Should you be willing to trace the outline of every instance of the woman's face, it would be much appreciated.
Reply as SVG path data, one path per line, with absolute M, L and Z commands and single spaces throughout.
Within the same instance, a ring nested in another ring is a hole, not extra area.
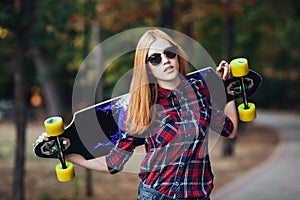
M 159 86 L 168 89 L 172 89 L 176 88 L 179 84 L 181 80 L 179 76 L 179 65 L 178 58 L 176 50 L 176 47 L 172 45 L 168 41 L 163 39 L 160 39 L 153 42 L 148 51 L 147 64 L 149 66 L 150 72 L 157 80 Z

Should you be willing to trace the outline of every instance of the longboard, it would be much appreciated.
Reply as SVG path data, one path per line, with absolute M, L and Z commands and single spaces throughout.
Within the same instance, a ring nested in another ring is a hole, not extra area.
M 130 98 L 130 94 L 126 94 L 86 108 L 74 113 L 72 121 L 61 131 L 62 133 L 57 136 L 50 136 L 48 141 L 44 141 L 36 144 L 33 149 L 34 153 L 37 157 L 48 158 L 59 158 L 63 166 L 62 168 L 66 168 L 64 158 L 64 156 L 73 153 L 82 155 L 85 159 L 90 159 L 101 156 L 107 155 L 114 146 L 119 138 L 123 126 L 126 110 L 127 110 Z M 247 98 L 254 94 L 261 84 L 262 79 L 260 75 L 249 69 L 249 73 L 243 77 L 243 82 L 240 81 L 240 77 L 233 77 L 223 82 L 211 67 L 208 67 L 191 73 L 186 76 L 186 79 L 191 79 L 204 80 L 208 88 L 213 99 L 217 99 L 222 108 L 229 101 L 233 99 L 240 98 L 246 95 Z M 46 120 L 44 125 L 49 126 L 57 124 L 60 119 L 56 117 L 53 117 Z M 144 144 L 144 139 L 140 138 L 139 144 Z M 242 91 L 241 87 L 246 89 L 246 91 Z M 224 90 L 220 85 L 224 84 Z M 243 87 L 240 85 L 244 83 Z

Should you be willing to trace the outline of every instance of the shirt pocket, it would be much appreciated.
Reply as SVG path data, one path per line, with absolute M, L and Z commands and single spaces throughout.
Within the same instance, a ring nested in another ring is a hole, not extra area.
M 187 110 L 189 111 L 182 112 L 181 115 L 181 121 L 179 122 L 178 123 L 180 127 L 180 132 L 183 134 L 191 134 L 195 135 L 196 133 L 199 122 L 199 118 L 200 114 L 199 114 L 198 110 Z
M 156 122 L 154 129 L 154 133 L 153 137 L 154 141 L 156 147 L 162 147 L 170 143 L 176 142 L 178 130 L 178 124 L 174 121 L 176 120 L 176 116 L 173 114 L 168 113 L 165 117 L 159 117 Z
M 189 137 L 189 140 L 194 137 L 203 136 L 207 134 L 207 130 L 209 126 L 210 117 L 210 113 L 209 110 L 203 107 L 198 107 L 193 110 L 190 110 L 186 111 L 181 115 L 182 120 L 180 123 L 180 127 L 181 133 L 182 131 L 184 135 Z

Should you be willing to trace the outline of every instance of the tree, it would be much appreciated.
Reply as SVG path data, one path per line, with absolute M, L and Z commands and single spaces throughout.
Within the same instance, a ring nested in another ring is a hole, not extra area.
M 225 29 L 224 34 L 224 51 L 225 59 L 228 60 L 232 60 L 233 56 L 234 42 L 234 26 L 235 14 L 234 10 L 231 9 L 234 8 L 234 0 L 228 0 L 226 1 L 225 2 L 225 10 L 224 25 Z M 228 156 L 232 156 L 234 153 L 234 144 L 235 140 L 231 140 L 227 138 L 223 138 L 222 143 L 221 153 L 224 157 Z
M 161 9 L 160 14 L 160 26 L 166 28 L 173 28 L 174 26 L 175 20 L 174 22 L 175 16 L 174 18 L 175 10 L 176 1 L 172 0 L 160 0 Z
M 15 164 L 14 174 L 13 195 L 13 199 L 19 200 L 24 198 L 24 181 L 25 171 L 24 167 L 25 161 L 25 140 L 26 118 L 26 111 L 27 103 L 26 99 L 27 89 L 25 85 L 25 81 L 26 75 L 25 76 L 26 62 L 26 55 L 28 47 L 28 39 L 30 28 L 31 15 L 33 7 L 33 1 L 29 0 L 21 0 L 19 6 L 19 10 L 17 11 L 16 20 L 18 21 L 22 21 L 23 23 L 18 24 L 16 32 L 17 45 L 16 52 L 16 62 L 14 76 L 14 81 L 15 85 L 14 92 L 14 98 L 15 120 L 16 127 L 17 133 L 16 141 Z

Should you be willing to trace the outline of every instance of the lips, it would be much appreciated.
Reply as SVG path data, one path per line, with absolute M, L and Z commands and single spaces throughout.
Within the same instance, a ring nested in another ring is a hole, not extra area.
M 165 68 L 164 71 L 165 72 L 167 72 L 173 70 L 174 67 L 173 66 L 169 66 Z

